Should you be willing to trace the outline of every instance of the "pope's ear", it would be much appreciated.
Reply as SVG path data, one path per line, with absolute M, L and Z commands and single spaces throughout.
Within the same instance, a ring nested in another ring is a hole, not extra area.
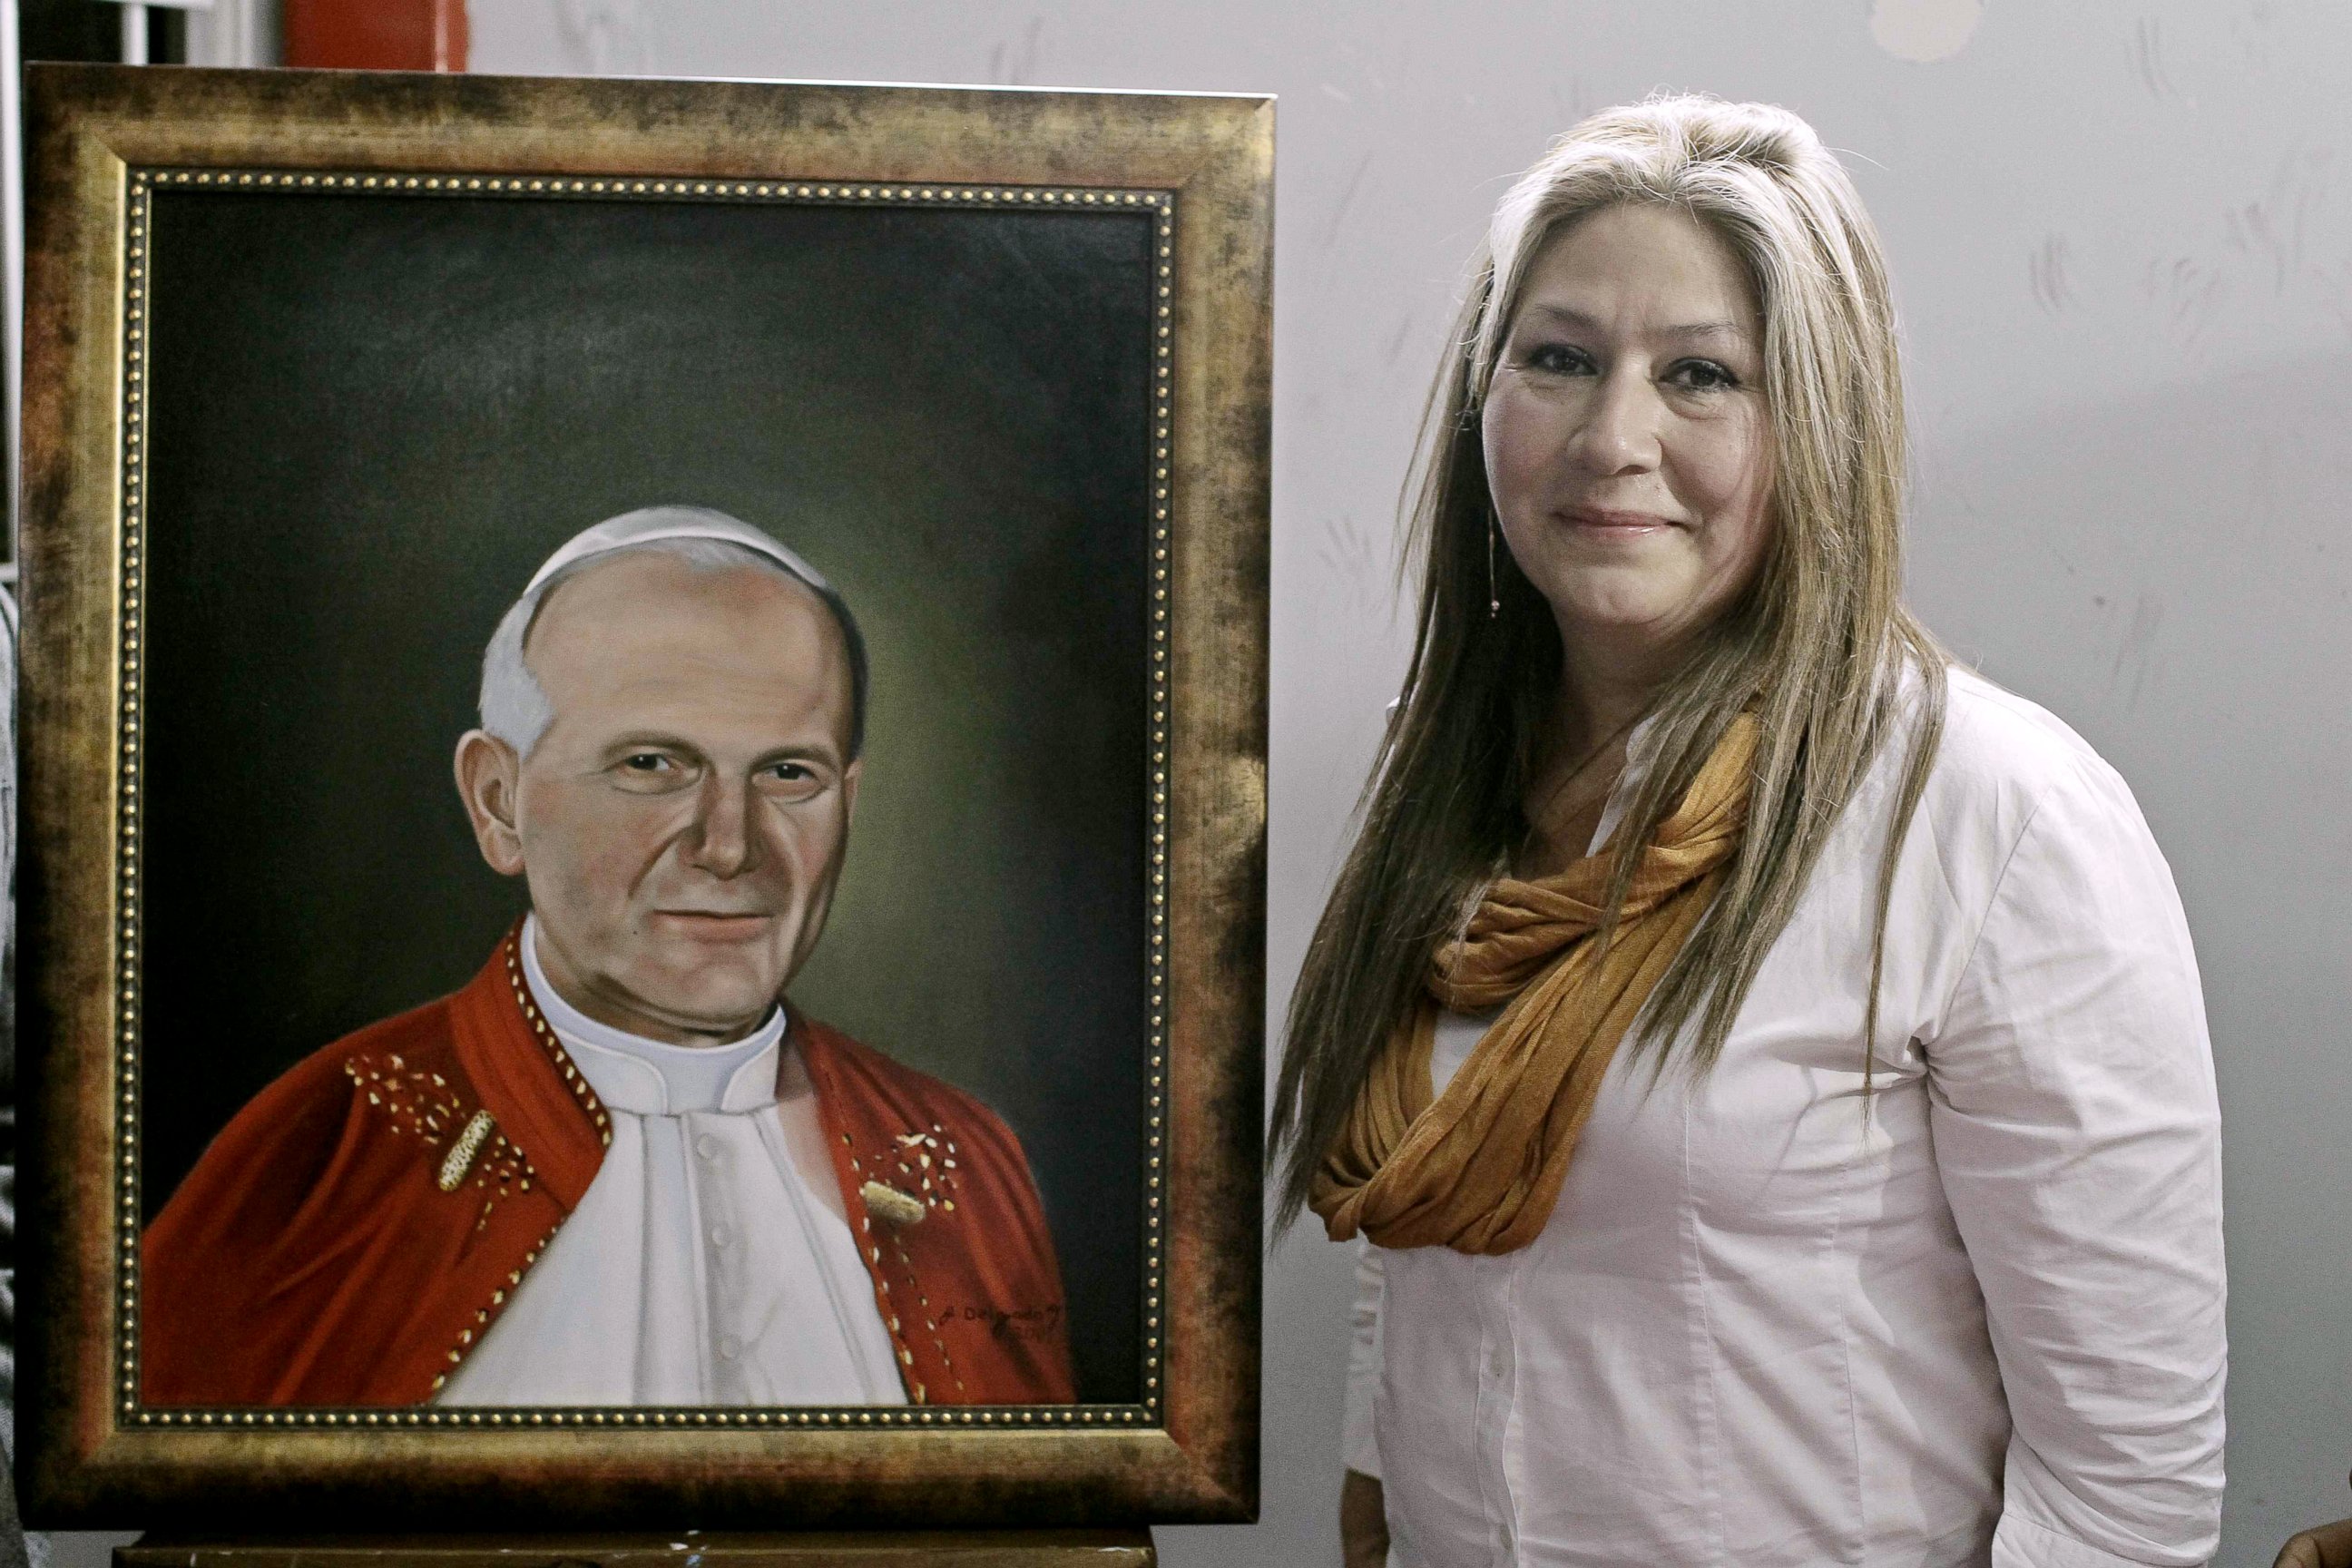
M 845 805 L 845 829 L 854 820 L 859 780 L 862 774 L 863 760 L 862 756 L 849 763 L 843 773 L 842 784 Z
M 520 760 L 510 744 L 478 729 L 467 731 L 458 742 L 454 760 L 455 779 L 483 858 L 493 869 L 507 877 L 522 874 L 524 865 L 518 817 Z

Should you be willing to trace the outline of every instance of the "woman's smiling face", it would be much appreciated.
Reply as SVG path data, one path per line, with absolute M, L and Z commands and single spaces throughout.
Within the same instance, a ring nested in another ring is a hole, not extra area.
M 1581 216 L 1550 237 L 1529 265 L 1483 407 L 1483 445 L 1496 515 L 1513 558 L 1550 606 L 1571 658 L 1620 651 L 1641 658 L 1672 651 L 1724 613 L 1759 574 L 1771 540 L 1772 435 L 1762 390 L 1763 337 L 1755 295 L 1735 254 L 1711 228 L 1678 208 L 1621 204 Z

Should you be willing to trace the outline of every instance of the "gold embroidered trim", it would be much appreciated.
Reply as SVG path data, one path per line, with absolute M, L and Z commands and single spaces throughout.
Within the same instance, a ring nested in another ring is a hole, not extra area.
M 876 1211 L 870 1201 L 866 1203 L 867 1213 L 856 1219 L 857 1243 L 871 1265 L 870 1273 L 877 1292 L 877 1304 L 883 1311 L 885 1324 L 900 1363 L 910 1370 L 914 1363 L 891 1297 L 891 1286 L 883 1272 L 883 1258 L 879 1247 L 874 1244 Z M 854 1174 L 864 1178 L 866 1173 L 851 1134 L 841 1133 L 846 1157 Z M 907 1379 L 913 1403 L 926 1403 L 927 1391 L 923 1384 L 910 1375 Z M 863 1198 L 869 1189 L 894 1190 L 869 1179 L 861 1184 L 860 1194 Z M 906 1255 L 894 1232 L 891 1237 L 902 1265 L 906 1263 Z M 899 1192 L 896 1195 L 912 1203 L 910 1195 Z
M 926 1291 L 905 1247 L 904 1233 L 934 1208 L 954 1214 L 958 1147 L 942 1124 L 933 1122 L 929 1132 L 897 1133 L 874 1163 L 874 1175 L 885 1174 L 890 1163 L 921 1195 L 872 1177 L 849 1132 L 840 1134 L 853 1174 L 865 1179 L 858 1190 L 867 1213 L 857 1221 L 859 1246 L 870 1261 L 887 1330 L 901 1364 L 908 1369 L 910 1402 L 919 1405 L 929 1403 L 927 1385 L 914 1377 L 911 1337 L 898 1314 L 879 1241 L 887 1239 L 905 1286 L 912 1289 L 920 1312 L 908 1314 L 928 1331 L 940 1365 L 960 1395 L 968 1393 L 944 1342 L 945 1316 L 935 1318 Z M 889 1227 L 886 1237 L 875 1230 L 877 1219 Z
M 475 1328 L 461 1331 L 457 1345 L 446 1352 L 446 1360 L 452 1372 L 461 1363 L 469 1350 L 486 1336 L 488 1324 L 509 1298 L 509 1292 L 520 1285 L 523 1277 L 555 1237 L 562 1223 L 560 1218 L 523 1258 L 518 1268 L 508 1273 L 506 1288 L 493 1291 L 488 1307 L 476 1310 Z M 445 1372 L 433 1378 L 431 1391 L 436 1394 L 445 1389 L 450 1372 Z
M 952 1215 L 957 1207 L 952 1194 L 961 1189 L 956 1175 L 959 1148 L 941 1125 L 934 1121 L 929 1131 L 895 1135 L 894 1163 L 907 1184 L 896 1190 Z
M 347 1058 L 342 1068 L 356 1090 L 384 1115 L 391 1133 L 414 1135 L 428 1146 L 438 1147 L 462 1121 L 463 1106 L 443 1077 L 409 1067 L 402 1055 L 369 1053 Z
M 520 960 L 520 930 L 505 943 L 505 956 L 509 983 L 516 1002 L 532 1033 L 558 1069 L 561 1077 L 583 1110 L 590 1115 L 602 1146 L 610 1147 L 612 1134 L 609 1118 L 600 1102 L 545 1022 L 524 981 Z
M 477 1110 L 465 1126 L 442 1163 L 437 1178 L 437 1184 L 442 1192 L 454 1192 L 462 1183 L 484 1142 L 497 1126 L 492 1114 L 485 1109 Z

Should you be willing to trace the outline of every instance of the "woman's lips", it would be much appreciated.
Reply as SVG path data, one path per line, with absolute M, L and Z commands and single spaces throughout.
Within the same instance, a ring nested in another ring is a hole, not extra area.
M 1586 506 L 1578 506 L 1566 509 L 1555 514 L 1560 521 L 1576 529 L 1600 534 L 1631 536 L 1664 531 L 1677 526 L 1672 520 L 1647 512 Z

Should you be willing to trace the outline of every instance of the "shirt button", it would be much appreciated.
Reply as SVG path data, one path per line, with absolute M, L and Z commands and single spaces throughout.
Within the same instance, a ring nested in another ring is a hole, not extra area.
M 722 1222 L 712 1226 L 708 1233 L 712 1246 L 723 1248 L 729 1245 L 731 1239 L 731 1229 Z
M 730 1361 L 736 1359 L 741 1350 L 740 1342 L 732 1334 L 722 1336 L 718 1342 L 718 1352 L 722 1359 Z
M 719 1145 L 714 1135 L 704 1133 L 697 1137 L 695 1147 L 697 1154 L 706 1162 L 716 1161 L 719 1152 Z

